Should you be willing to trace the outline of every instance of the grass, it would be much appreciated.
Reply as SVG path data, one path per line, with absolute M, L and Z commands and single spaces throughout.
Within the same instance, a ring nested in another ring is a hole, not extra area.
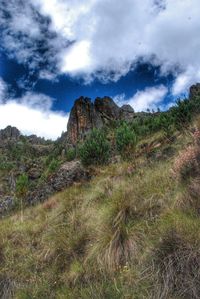
M 40 299 L 69 299 L 85 298 L 98 299 L 117 299 L 128 298 L 132 299 L 153 298 L 175 299 L 180 298 L 199 298 L 200 259 L 199 255 L 200 243 L 200 222 L 196 207 L 199 191 L 196 185 L 197 177 L 191 186 L 185 185 L 173 177 L 172 170 L 178 151 L 192 142 L 190 136 L 180 135 L 173 144 L 161 144 L 158 149 L 162 153 L 165 148 L 170 146 L 174 148 L 174 155 L 160 159 L 140 155 L 135 162 L 121 162 L 95 169 L 96 175 L 89 183 L 77 184 L 58 194 L 42 204 L 24 210 L 24 222 L 20 222 L 20 213 L 16 213 L 0 221 L 0 297 L 22 299 L 35 298 Z M 152 135 L 148 142 L 153 143 Z

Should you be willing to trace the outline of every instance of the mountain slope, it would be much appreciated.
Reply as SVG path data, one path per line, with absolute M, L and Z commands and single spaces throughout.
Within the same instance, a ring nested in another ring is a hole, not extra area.
M 148 156 L 140 155 L 135 162 L 120 162 L 106 166 L 95 168 L 96 175 L 90 182 L 77 184 L 56 195 L 40 205 L 25 209 L 22 221 L 20 213 L 16 213 L 0 222 L 0 279 L 1 298 L 100 298 L 199 298 L 200 294 L 199 282 L 200 274 L 200 235 L 199 202 L 195 204 L 195 198 L 199 196 L 199 189 L 194 187 L 195 182 L 200 179 L 199 173 L 188 176 L 189 180 L 180 180 L 177 164 L 178 152 L 196 145 L 191 134 L 178 133 L 174 142 L 170 144 L 166 143 L 156 145 L 152 155 Z M 145 142 L 156 142 L 157 133 Z M 192 196 L 191 188 L 198 194 Z

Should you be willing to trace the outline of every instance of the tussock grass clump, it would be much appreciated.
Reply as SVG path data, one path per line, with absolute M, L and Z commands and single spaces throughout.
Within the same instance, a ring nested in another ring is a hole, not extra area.
M 144 245 L 144 234 L 146 223 L 150 225 L 158 218 L 169 203 L 173 195 L 172 190 L 173 181 L 170 177 L 166 175 L 166 164 L 165 168 L 158 164 L 156 168 L 146 169 L 146 172 L 139 173 L 126 178 L 125 182 L 112 181 L 115 186 L 109 194 L 107 191 L 107 196 L 99 207 L 99 211 L 91 218 L 90 227 L 90 231 L 93 236 L 91 246 L 89 249 L 89 259 L 93 259 L 96 264 L 96 260 L 101 268 L 112 273 L 121 269 L 125 266 L 130 265 L 136 261 Z M 149 174 L 151 171 L 151 177 Z
M 187 298 L 192 298 L 196 299 L 200 297 L 200 239 L 199 220 L 194 218 L 193 215 L 187 216 L 186 214 L 174 213 L 167 215 L 158 223 L 158 231 L 157 233 L 159 237 L 158 241 L 154 248 L 152 248 L 152 258 L 151 256 L 152 265 L 150 268 L 149 274 L 152 280 L 153 290 L 151 298 L 157 299 L 180 298 L 189 299 Z
M 197 178 L 193 180 L 192 181 L 188 187 L 187 193 L 186 197 L 188 201 L 188 206 L 192 208 L 199 216 L 200 214 L 200 178 Z
M 155 277 L 156 281 L 153 298 L 157 299 L 178 298 L 186 298 L 184 299 L 193 298 L 195 299 L 200 298 L 200 253 L 199 246 L 189 241 L 184 239 L 177 231 L 172 229 L 165 234 L 162 239 L 158 247 L 155 252 L 155 256 L 153 262 L 153 272 L 155 273 Z

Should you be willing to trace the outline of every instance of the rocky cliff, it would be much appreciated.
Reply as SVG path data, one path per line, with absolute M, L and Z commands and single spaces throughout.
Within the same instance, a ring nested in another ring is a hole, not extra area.
M 113 121 L 118 120 L 126 120 L 128 121 L 134 118 L 135 114 L 134 111 L 130 105 L 125 105 L 120 108 L 110 97 L 99 98 L 99 97 L 95 99 L 94 104 L 89 98 L 81 97 L 76 100 L 72 109 L 70 113 L 67 129 L 67 136 L 68 142 L 72 144 L 76 144 L 78 140 L 83 140 L 88 133 L 94 128 L 100 128 L 104 125 L 108 124 Z

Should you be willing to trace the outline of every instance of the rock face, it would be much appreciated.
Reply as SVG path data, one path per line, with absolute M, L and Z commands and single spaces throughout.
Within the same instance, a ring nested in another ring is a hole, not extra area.
M 189 95 L 189 99 L 193 99 L 197 97 L 200 97 L 200 83 L 198 83 L 196 84 L 191 86 L 190 88 Z
M 115 120 L 119 119 L 120 115 L 120 109 L 113 100 L 109 97 L 105 97 L 103 98 L 96 98 L 94 103 L 95 109 L 103 120 L 104 120 L 104 124 L 107 121 L 111 120 Z
M 101 128 L 103 125 L 108 124 L 112 121 L 117 120 L 126 120 L 128 121 L 134 118 L 134 110 L 129 105 L 125 105 L 121 108 L 117 106 L 117 105 L 110 97 L 98 98 L 95 99 L 94 103 L 88 98 L 81 97 L 76 100 L 74 105 L 71 111 L 68 123 L 66 135 L 63 135 L 64 138 L 66 136 L 69 143 L 75 145 L 78 140 L 84 140 L 85 136 L 94 128 Z
M 69 186 L 73 185 L 74 182 L 80 182 L 86 180 L 90 178 L 88 171 L 83 167 L 79 161 L 73 161 L 71 162 L 67 162 L 63 164 L 57 172 L 50 177 L 46 183 L 44 183 L 33 192 L 32 192 L 27 196 L 27 200 L 30 204 L 34 204 L 38 202 L 42 202 L 43 201 L 53 194 L 62 190 Z
M 78 100 L 76 100 L 72 109 L 70 115 L 67 128 L 67 137 L 70 143 L 75 144 L 78 140 L 79 139 L 83 139 L 87 133 L 89 131 L 93 128 L 96 127 L 100 127 L 104 124 L 103 123 L 99 115 L 96 111 L 94 105 L 89 98 L 80 97 Z
M 20 132 L 16 127 L 8 126 L 4 129 L 0 130 L 0 140 L 2 140 L 15 139 L 15 140 L 19 139 L 20 135 Z
M 134 109 L 129 105 L 123 105 L 120 110 L 120 119 L 126 119 L 124 120 L 129 121 L 133 119 L 135 115 L 134 113 Z

